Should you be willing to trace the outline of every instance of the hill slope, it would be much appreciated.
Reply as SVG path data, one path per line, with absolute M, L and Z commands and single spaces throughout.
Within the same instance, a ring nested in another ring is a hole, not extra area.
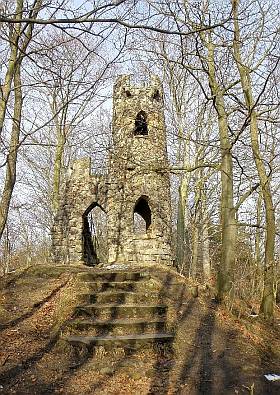
M 280 326 L 279 313 L 274 324 L 267 325 L 256 317 L 250 317 L 248 311 L 244 308 L 243 317 L 238 318 L 216 304 L 207 291 L 201 291 L 198 297 L 192 296 L 191 285 L 174 271 L 160 266 L 147 268 L 137 268 L 149 274 L 150 280 L 144 285 L 148 294 L 157 291 L 168 306 L 167 325 L 174 330 L 175 336 L 171 346 L 156 345 L 151 347 L 123 349 L 122 347 L 114 347 L 108 351 L 102 346 L 92 350 L 86 357 L 79 360 L 73 351 L 73 347 L 61 340 L 60 336 L 68 319 L 72 316 L 84 293 L 84 276 L 99 271 L 80 266 L 36 266 L 7 276 L 1 280 L 0 300 L 0 393 L 13 394 L 177 394 L 280 394 L 280 382 L 271 383 L 265 379 L 264 374 L 271 373 L 280 374 Z

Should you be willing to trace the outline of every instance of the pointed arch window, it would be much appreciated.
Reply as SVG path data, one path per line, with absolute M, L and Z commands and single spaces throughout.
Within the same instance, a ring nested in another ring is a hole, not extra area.
M 135 121 L 134 135 L 140 135 L 144 136 L 148 135 L 147 114 L 143 111 L 139 111 L 137 115 Z
M 146 233 L 150 229 L 152 218 L 151 210 L 148 203 L 147 198 L 148 197 L 141 196 L 135 204 L 133 216 L 134 214 L 134 232 L 137 233 Z

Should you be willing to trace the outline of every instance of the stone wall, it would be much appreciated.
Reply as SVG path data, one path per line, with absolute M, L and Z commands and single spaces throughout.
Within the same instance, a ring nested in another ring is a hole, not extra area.
M 83 158 L 73 162 L 70 173 L 67 177 L 63 190 L 61 192 L 60 207 L 54 221 L 52 232 L 52 253 L 54 261 L 58 263 L 71 263 L 84 262 L 85 254 L 84 247 L 85 229 L 84 222 L 88 212 L 96 206 L 101 207 L 106 213 L 107 187 L 107 182 L 106 177 L 93 175 L 91 173 L 91 158 Z

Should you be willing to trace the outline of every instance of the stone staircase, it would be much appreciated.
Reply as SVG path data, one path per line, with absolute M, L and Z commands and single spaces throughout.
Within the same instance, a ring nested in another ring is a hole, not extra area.
M 136 349 L 148 345 L 172 343 L 174 336 L 172 332 L 168 330 L 167 319 L 168 306 L 162 301 L 160 290 L 150 289 L 147 285 L 151 279 L 149 273 L 144 271 L 108 271 L 101 272 L 91 271 L 79 274 L 85 286 L 85 291 L 80 297 L 81 303 L 76 307 L 74 315 L 68 323 L 62 336 L 64 340 L 76 349 L 86 348 L 87 351 L 92 351 L 95 347 L 102 346 L 107 350 L 117 347 L 121 347 L 125 349 Z

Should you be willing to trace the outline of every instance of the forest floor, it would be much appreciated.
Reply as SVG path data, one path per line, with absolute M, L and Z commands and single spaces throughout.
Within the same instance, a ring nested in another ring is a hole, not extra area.
M 280 312 L 277 306 L 274 323 L 267 324 L 258 317 L 251 316 L 250 309 L 244 310 L 239 318 L 235 315 L 216 303 L 207 292 L 200 292 L 198 297 L 184 295 L 176 308 L 177 331 L 171 348 L 159 347 L 135 350 L 127 355 L 119 349 L 108 352 L 100 350 L 80 365 L 75 365 L 59 340 L 61 325 L 73 307 L 73 300 L 72 296 L 75 292 L 75 274 L 80 268 L 45 267 L 41 266 L 30 269 L 1 278 L 0 288 L 0 394 L 140 394 L 214 394 L 258 394 L 263 395 L 280 394 L 280 381 L 271 382 L 264 378 L 266 374 L 280 374 Z

